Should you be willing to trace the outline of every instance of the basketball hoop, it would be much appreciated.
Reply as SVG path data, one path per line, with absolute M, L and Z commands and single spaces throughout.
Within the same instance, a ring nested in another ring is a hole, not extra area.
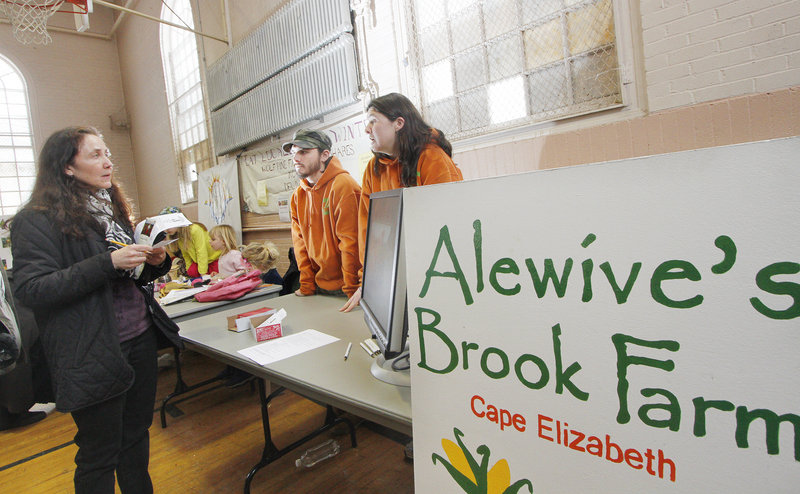
M 0 10 L 11 22 L 15 39 L 25 45 L 47 45 L 53 40 L 47 31 L 47 21 L 61 6 L 65 0 L 0 0 Z M 66 0 L 67 2 L 81 6 L 86 11 L 86 0 Z

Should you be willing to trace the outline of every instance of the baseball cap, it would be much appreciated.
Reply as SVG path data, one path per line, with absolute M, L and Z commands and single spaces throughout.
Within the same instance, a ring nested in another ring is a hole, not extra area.
M 290 152 L 292 145 L 305 149 L 312 149 L 317 148 L 322 151 L 331 149 L 331 141 L 325 132 L 308 129 L 301 129 L 296 131 L 292 140 L 283 144 L 282 147 L 285 152 Z

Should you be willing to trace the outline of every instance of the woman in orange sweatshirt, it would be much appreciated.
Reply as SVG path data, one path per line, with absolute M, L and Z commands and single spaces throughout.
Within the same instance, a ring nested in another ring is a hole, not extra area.
M 464 180 L 462 174 L 452 159 L 452 147 L 443 132 L 428 125 L 408 98 L 398 93 L 391 93 L 372 100 L 368 106 L 365 132 L 369 135 L 373 156 L 364 172 L 358 213 L 359 249 L 360 260 L 363 265 L 369 209 L 370 193 L 399 188 L 451 182 Z M 357 306 L 361 298 L 360 286 L 340 310 L 346 313 Z M 359 280 L 363 273 L 359 272 Z

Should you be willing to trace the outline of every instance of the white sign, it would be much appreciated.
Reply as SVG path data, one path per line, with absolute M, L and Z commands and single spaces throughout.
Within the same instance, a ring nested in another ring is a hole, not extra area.
M 405 190 L 404 196 L 411 351 L 416 492 L 459 493 L 469 492 L 602 493 L 794 493 L 800 484 L 800 199 L 800 137 Z

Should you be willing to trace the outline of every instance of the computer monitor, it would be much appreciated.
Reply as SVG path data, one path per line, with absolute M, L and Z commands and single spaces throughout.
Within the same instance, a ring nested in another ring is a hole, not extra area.
M 405 251 L 403 242 L 402 219 L 402 189 L 371 193 L 362 283 L 362 296 L 360 304 L 363 309 L 366 323 L 373 337 L 381 350 L 381 354 L 372 365 L 371 372 L 377 378 L 388 383 L 403 386 L 410 386 L 410 374 L 407 353 L 407 337 L 408 331 L 405 265 Z

